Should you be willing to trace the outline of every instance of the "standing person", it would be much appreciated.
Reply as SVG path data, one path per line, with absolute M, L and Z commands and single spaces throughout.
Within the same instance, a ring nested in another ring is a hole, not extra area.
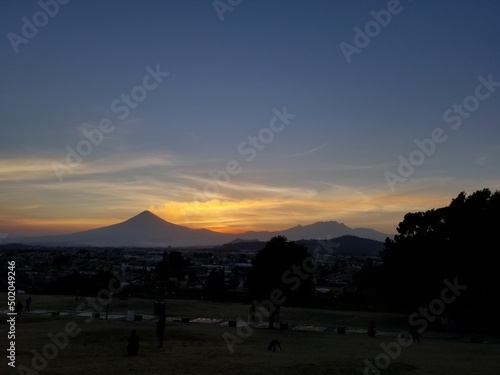
M 256 320 L 255 314 L 256 310 L 255 305 L 252 303 L 250 307 L 249 314 L 249 321 L 255 322 Z
M 375 324 L 373 320 L 371 320 L 369 326 L 368 330 L 368 334 L 370 337 L 374 337 L 376 334 Z
M 127 339 L 128 343 L 127 348 L 127 352 L 129 356 L 136 356 L 138 352 L 139 346 L 139 338 L 137 334 L 135 329 L 131 329 L 131 334 Z
M 166 318 L 165 314 L 162 314 L 159 319 L 157 323 L 156 331 L 156 335 L 158 343 L 158 347 L 162 348 L 163 346 L 163 338 L 166 322 L 165 320 Z
M 19 299 L 16 305 L 15 311 L 17 315 L 22 315 L 23 309 L 23 305 L 21 300 Z
M 414 326 L 412 326 L 410 330 L 412 336 L 413 342 L 414 343 L 420 343 L 420 334 L 416 327 Z
M 31 296 L 27 298 L 26 303 L 26 312 L 30 312 L 30 305 L 32 301 L 32 297 Z

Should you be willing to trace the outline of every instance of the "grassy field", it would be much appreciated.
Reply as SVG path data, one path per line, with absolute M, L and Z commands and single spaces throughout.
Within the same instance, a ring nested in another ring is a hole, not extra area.
M 280 314 L 281 320 L 293 324 L 308 324 L 320 326 L 335 326 L 340 325 L 367 328 L 371 319 L 376 321 L 377 329 L 382 330 L 399 331 L 408 328 L 408 316 L 400 314 L 392 314 L 386 313 L 338 311 L 315 309 L 282 307 Z M 166 303 L 167 316 L 195 318 L 204 317 L 236 320 L 237 316 L 247 321 L 250 305 L 238 303 L 224 303 L 196 300 L 188 300 L 168 299 Z M 36 309 L 60 311 L 74 311 L 81 302 L 75 300 L 74 296 L 50 295 L 34 295 L 31 308 Z M 129 310 L 134 310 L 136 314 L 153 314 L 154 300 L 134 298 L 124 300 L 113 298 L 110 305 L 109 311 L 125 314 Z M 0 293 L 0 301 L 7 301 L 7 293 Z M 28 296 L 20 297 L 24 301 Z
M 364 374 L 365 360 L 373 362 L 382 352 L 381 343 L 387 344 L 394 341 L 394 337 L 380 336 L 373 338 L 362 335 L 339 335 L 332 333 L 323 333 L 256 329 L 241 342 L 234 345 L 234 353 L 229 351 L 223 336 L 228 333 L 237 336 L 238 329 L 220 326 L 189 323 L 167 323 L 165 343 L 163 349 L 157 348 L 155 340 L 155 321 L 128 322 L 121 320 L 95 320 L 86 324 L 83 318 L 28 315 L 18 318 L 16 328 L 17 364 L 32 368 L 33 350 L 41 353 L 50 341 L 48 334 L 62 332 L 69 322 L 73 322 L 82 332 L 69 339 L 69 345 L 59 350 L 56 357 L 47 361 L 47 365 L 41 374 L 96 374 L 148 374 L 283 374 Z M 500 344 L 473 344 L 467 340 L 424 340 L 421 344 L 403 348 L 400 355 L 390 362 L 382 374 L 437 374 L 441 375 L 500 374 Z M 217 313 L 237 315 L 248 307 L 236 304 L 215 304 L 199 301 L 176 301 L 169 301 L 169 315 L 192 316 L 213 316 Z M 335 313 L 328 311 L 310 311 L 306 309 L 291 309 L 285 313 L 295 319 L 306 322 L 308 317 L 320 322 L 328 319 L 332 323 L 343 316 L 346 321 L 355 320 L 346 313 Z M 34 296 L 33 308 L 59 309 L 71 301 L 71 297 L 51 296 Z M 135 357 L 126 357 L 126 338 L 134 327 L 140 337 L 139 355 Z M 118 302 L 113 311 L 131 308 L 127 304 L 131 302 L 138 312 L 142 301 L 145 314 L 151 312 L 150 301 L 131 300 Z M 36 372 L 19 372 L 7 366 L 7 358 L 3 356 L 0 374 L 36 374 Z M 281 340 L 283 352 L 267 352 L 267 346 L 270 340 L 275 338 Z M 4 344 L 7 326 L 3 318 L 0 327 Z M 377 316 L 390 322 L 390 316 Z M 370 316 L 363 316 L 356 319 L 366 319 Z M 40 306 L 34 306 L 37 300 Z

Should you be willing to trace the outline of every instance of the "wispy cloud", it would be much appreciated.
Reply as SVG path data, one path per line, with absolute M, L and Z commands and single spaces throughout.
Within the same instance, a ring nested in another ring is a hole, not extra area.
M 474 164 L 482 167 L 487 166 L 489 161 L 489 157 L 485 155 L 481 156 L 474 160 Z
M 329 144 L 329 142 L 326 142 L 318 146 L 304 152 L 293 154 L 288 157 L 296 157 L 308 155 L 312 154 L 320 150 Z

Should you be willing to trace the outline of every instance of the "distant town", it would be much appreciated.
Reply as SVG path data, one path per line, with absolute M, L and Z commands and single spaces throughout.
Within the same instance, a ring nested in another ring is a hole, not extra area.
M 208 298 L 244 301 L 249 297 L 246 276 L 258 251 L 264 247 L 265 242 L 238 242 L 217 247 L 195 248 L 166 248 L 58 247 L 31 245 L 9 244 L 0 246 L 0 254 L 1 264 L 6 265 L 8 260 L 15 260 L 17 265 L 17 283 L 18 293 L 32 294 L 68 294 L 75 293 L 76 297 L 93 294 L 99 286 L 99 281 L 112 271 L 120 272 L 126 276 L 127 281 L 121 297 L 168 298 Z M 318 265 L 314 278 L 315 292 L 317 303 L 323 307 L 336 307 L 338 297 L 355 292 L 353 277 L 364 265 L 380 263 L 379 255 L 351 255 L 335 251 L 335 247 L 342 248 L 336 240 L 330 241 L 301 241 L 306 242 Z M 161 263 L 176 259 L 176 276 L 169 276 L 166 284 L 159 281 Z M 353 236 L 346 236 L 342 240 L 363 241 Z

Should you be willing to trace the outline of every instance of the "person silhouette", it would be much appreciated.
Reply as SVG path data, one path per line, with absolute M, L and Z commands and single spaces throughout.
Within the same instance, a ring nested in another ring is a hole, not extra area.
M 163 346 L 163 337 L 166 323 L 165 318 L 166 320 L 166 316 L 163 314 L 162 314 L 159 319 L 156 326 L 156 336 L 158 343 L 158 347 L 162 348 Z
M 30 312 L 30 306 L 32 301 L 32 297 L 31 296 L 27 298 L 25 304 L 26 302 L 26 307 L 25 311 L 28 312 Z
M 15 311 L 17 315 L 22 315 L 23 309 L 23 305 L 21 300 L 19 299 L 16 305 Z
M 410 330 L 410 332 L 412 336 L 413 343 L 420 343 L 420 333 L 415 326 L 412 326 Z
M 368 332 L 367 332 L 370 337 L 374 337 L 376 335 L 375 322 L 372 320 L 371 320 L 369 325 Z
M 256 320 L 255 314 L 256 310 L 255 305 L 252 303 L 250 307 L 249 314 L 249 321 L 255 322 Z
M 131 334 L 127 339 L 128 343 L 127 348 L 127 352 L 129 356 L 136 356 L 138 352 L 139 346 L 139 338 L 137 334 L 135 329 L 131 329 Z

